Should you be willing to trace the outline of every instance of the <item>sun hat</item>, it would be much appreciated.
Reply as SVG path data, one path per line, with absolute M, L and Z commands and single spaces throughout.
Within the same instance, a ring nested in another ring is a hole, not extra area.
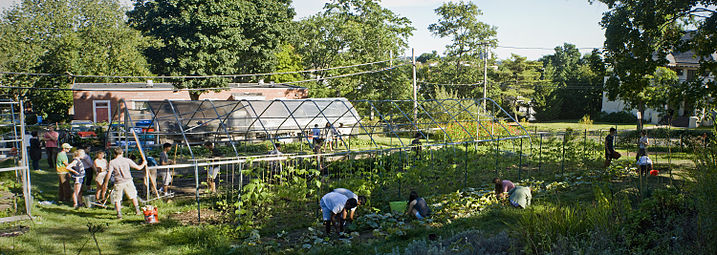
M 74 147 L 72 146 L 71 145 L 67 143 L 63 143 L 62 146 L 63 149 L 71 149 Z

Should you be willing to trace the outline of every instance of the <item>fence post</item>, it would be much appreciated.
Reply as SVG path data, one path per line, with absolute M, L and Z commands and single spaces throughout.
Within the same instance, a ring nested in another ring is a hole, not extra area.
M 499 135 L 495 141 L 496 145 L 495 148 L 495 166 L 496 176 L 500 176 L 499 174 L 498 157 L 498 153 L 499 139 Z
M 583 152 L 583 163 L 584 165 L 587 160 L 587 151 L 586 146 L 587 148 L 587 129 L 585 129 L 584 134 Z
M 541 172 L 542 168 L 542 149 L 543 135 L 542 133 L 538 136 L 540 136 L 539 145 L 539 167 L 538 171 Z
M 466 142 L 465 146 L 464 161 L 465 162 L 464 169 L 464 189 L 467 188 L 467 180 L 468 162 L 468 145 Z
M 565 156 L 565 150 L 566 136 L 566 132 L 563 133 L 562 151 L 561 169 L 561 174 L 564 174 Z
M 669 128 L 667 132 L 668 136 L 668 168 L 670 179 L 670 185 L 673 185 L 673 178 L 671 168 L 672 170 L 671 159 L 671 133 Z
M 521 180 L 522 164 L 523 145 L 523 138 L 521 138 L 520 141 L 519 161 L 518 178 L 518 180 Z

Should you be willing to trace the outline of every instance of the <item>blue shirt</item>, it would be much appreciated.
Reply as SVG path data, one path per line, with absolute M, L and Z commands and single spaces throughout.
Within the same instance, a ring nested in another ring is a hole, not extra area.
M 322 197 L 322 199 L 321 199 L 326 207 L 332 212 L 336 214 L 340 213 L 344 208 L 345 204 L 348 199 L 347 197 L 339 193 L 335 192 L 330 192 Z

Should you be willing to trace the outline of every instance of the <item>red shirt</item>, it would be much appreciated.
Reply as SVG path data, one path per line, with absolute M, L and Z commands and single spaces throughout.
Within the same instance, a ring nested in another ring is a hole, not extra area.
M 49 148 L 52 147 L 58 147 L 57 144 L 57 142 L 59 135 L 58 133 L 54 131 L 49 131 L 51 132 L 47 132 L 44 134 L 45 146 Z

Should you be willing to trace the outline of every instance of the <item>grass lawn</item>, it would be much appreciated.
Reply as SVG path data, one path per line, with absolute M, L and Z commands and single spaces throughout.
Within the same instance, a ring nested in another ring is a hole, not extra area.
M 525 128 L 531 130 L 536 128 L 540 131 L 563 131 L 568 128 L 575 130 L 582 130 L 586 129 L 593 130 L 608 130 L 613 127 L 619 130 L 617 131 L 626 130 L 636 130 L 636 124 L 622 124 L 602 123 L 596 122 L 586 127 L 577 120 L 555 120 L 557 121 L 552 121 L 536 123 L 529 123 L 525 125 Z M 653 124 L 645 124 L 645 127 L 651 127 L 656 126 Z

